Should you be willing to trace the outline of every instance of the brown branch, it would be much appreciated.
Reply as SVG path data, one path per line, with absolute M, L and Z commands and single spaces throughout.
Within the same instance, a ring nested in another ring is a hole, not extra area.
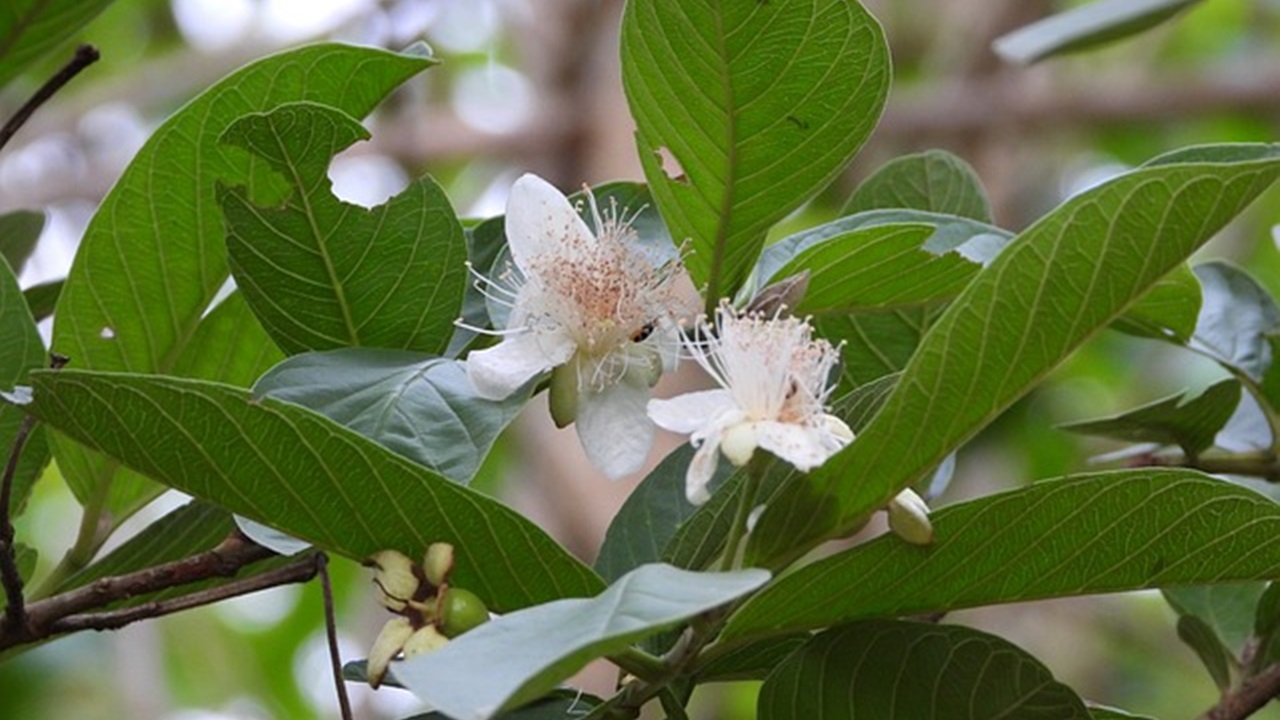
M 231 577 L 245 566 L 274 555 L 272 551 L 256 544 L 237 532 L 233 532 L 215 548 L 189 557 L 124 575 L 101 578 L 87 585 L 28 605 L 26 622 L 16 625 L 8 621 L 0 623 L 0 650 L 40 640 L 63 630 L 53 630 L 57 622 L 69 616 L 129 598 L 217 577 Z
M 321 552 L 316 554 L 315 562 L 320 577 L 323 597 L 324 617 L 332 671 L 342 720 L 352 720 L 353 715 L 342 672 L 342 666 L 337 634 L 334 602 L 331 583 L 327 568 L 328 556 Z
M 1248 678 L 1238 687 L 1224 693 L 1218 704 L 1201 715 L 1199 720 L 1243 720 L 1267 705 L 1270 701 L 1280 696 L 1280 662 L 1269 666 L 1259 673 Z
M 48 635 L 84 630 L 111 630 L 118 629 L 137 621 L 156 618 L 285 584 L 305 582 L 315 577 L 321 566 L 321 554 L 317 553 L 300 559 L 292 563 L 263 573 L 171 599 L 151 601 L 134 606 L 115 610 L 75 614 L 59 618 L 51 622 L 44 628 Z
M 93 45 L 79 45 L 71 60 L 37 90 L 0 129 L 0 148 L 4 147 L 35 111 L 79 73 L 100 58 L 99 52 Z
M 0 580 L 7 598 L 3 626 L 20 627 L 26 623 L 26 613 L 23 594 L 23 581 L 16 561 L 15 533 L 10 510 L 12 487 L 23 449 L 30 434 L 36 423 L 34 416 L 25 415 L 15 436 L 0 484 Z

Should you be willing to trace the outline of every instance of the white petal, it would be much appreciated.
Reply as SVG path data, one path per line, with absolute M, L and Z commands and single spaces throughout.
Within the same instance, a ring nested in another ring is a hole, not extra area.
M 710 437 L 699 447 L 691 461 L 686 474 L 686 497 L 692 504 L 701 505 L 711 498 L 707 488 L 714 475 L 718 465 L 719 455 L 719 434 L 715 433 Z
M 723 389 L 716 389 L 688 393 L 669 399 L 651 399 L 648 404 L 648 415 L 658 426 L 670 431 L 682 434 L 691 434 L 701 430 L 705 431 L 723 414 L 733 411 L 736 407 L 731 393 Z
M 613 480 L 639 470 L 643 465 L 653 441 L 654 427 L 645 412 L 649 389 L 644 381 L 637 382 L 629 374 L 621 381 L 607 386 L 601 391 L 584 390 L 580 395 L 576 423 L 579 438 L 590 462 Z
M 544 180 L 532 174 L 525 174 L 513 184 L 508 200 L 505 221 L 505 232 L 512 257 L 517 267 L 526 272 L 532 267 L 532 260 L 537 256 L 572 246 L 578 241 L 594 243 L 594 235 L 563 194 Z
M 803 471 L 808 471 L 820 465 L 839 449 L 836 444 L 828 441 L 824 430 L 800 425 L 770 421 L 756 422 L 756 435 L 759 446 Z
M 506 337 L 495 346 L 470 353 L 465 360 L 467 374 L 480 397 L 492 400 L 505 399 L 535 376 L 567 361 L 577 348 L 565 335 L 554 333 L 540 333 L 528 332 Z

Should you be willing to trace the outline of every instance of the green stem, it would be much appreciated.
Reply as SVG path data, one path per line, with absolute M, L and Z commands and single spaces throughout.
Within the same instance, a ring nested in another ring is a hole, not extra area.
M 742 482 L 736 512 L 729 533 L 721 563 L 721 571 L 728 571 L 735 568 L 738 555 L 738 547 L 747 532 L 747 522 L 763 479 L 767 460 L 764 453 L 756 452 L 746 467 L 746 476 Z
M 629 647 L 621 653 L 609 656 L 607 659 L 628 673 L 647 682 L 660 682 L 669 671 L 661 659 L 635 647 Z
M 34 601 L 48 597 L 57 592 L 65 580 L 87 566 L 99 549 L 109 533 L 103 531 L 102 522 L 106 500 L 109 493 L 110 483 L 103 483 L 90 498 L 85 506 L 76 540 L 72 547 L 66 552 L 59 563 L 30 595 L 29 600 Z

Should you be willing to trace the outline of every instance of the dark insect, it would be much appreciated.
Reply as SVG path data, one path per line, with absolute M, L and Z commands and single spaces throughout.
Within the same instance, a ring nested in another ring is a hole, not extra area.
M 649 322 L 645 324 L 631 336 L 631 340 L 636 343 L 642 342 L 648 338 L 655 329 L 655 322 Z

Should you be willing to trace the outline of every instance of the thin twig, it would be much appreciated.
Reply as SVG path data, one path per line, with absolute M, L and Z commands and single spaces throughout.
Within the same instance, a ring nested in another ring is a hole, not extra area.
M 99 51 L 92 45 L 85 44 L 78 46 L 71 60 L 33 94 L 31 98 L 0 128 L 0 148 L 4 147 L 37 109 L 79 73 L 100 58 Z
M 1280 697 L 1280 662 L 1269 666 L 1261 672 L 1248 678 L 1239 687 L 1225 692 L 1218 704 L 1200 716 L 1199 720 L 1243 720 L 1264 707 L 1273 699 Z
M 263 573 L 171 599 L 152 601 L 121 609 L 77 614 L 63 617 L 50 623 L 46 628 L 49 635 L 82 630 L 114 630 L 140 620 L 151 619 L 286 584 L 307 582 L 316 576 L 319 566 L 314 556 L 308 556 L 292 563 Z
M 322 552 L 315 555 L 315 563 L 320 577 L 324 606 L 324 617 L 332 671 L 342 720 L 352 720 L 353 716 L 343 677 L 340 653 L 338 642 L 333 594 L 327 567 L 328 560 L 327 555 Z
M 15 436 L 0 485 L 0 580 L 7 598 L 3 624 L 8 627 L 20 627 L 26 624 L 26 612 L 23 595 L 23 581 L 17 565 L 14 527 L 12 523 L 10 508 L 12 487 L 24 446 L 36 423 L 34 416 L 25 415 Z

